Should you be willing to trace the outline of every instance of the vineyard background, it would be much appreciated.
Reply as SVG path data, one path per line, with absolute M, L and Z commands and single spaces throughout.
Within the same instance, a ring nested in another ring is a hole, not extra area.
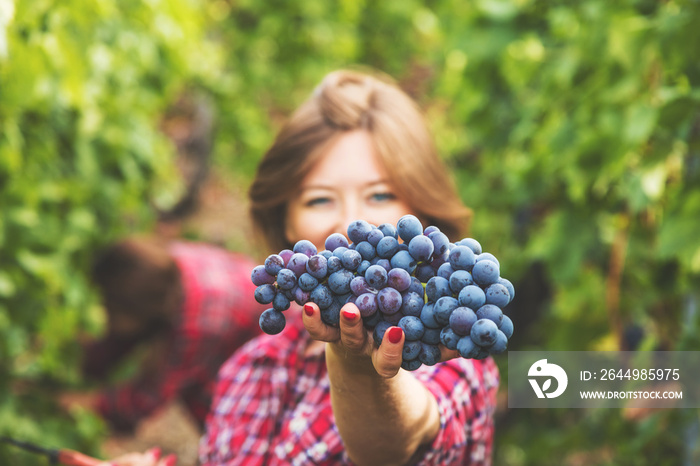
M 369 67 L 391 74 L 425 109 L 442 154 L 458 178 L 460 194 L 475 213 L 471 234 L 502 261 L 504 275 L 516 282 L 517 298 L 510 308 L 517 329 L 509 349 L 610 350 L 625 348 L 699 350 L 700 187 L 700 3 L 696 0 L 582 0 L 578 2 L 523 0 L 304 1 L 156 0 L 0 0 L 0 433 L 49 446 L 69 447 L 100 456 L 111 452 L 104 424 L 90 411 L 60 409 L 56 394 L 87 387 L 78 372 L 80 338 L 103 332 L 104 316 L 85 272 L 97 248 L 125 234 L 148 231 L 216 242 L 234 250 L 266 254 L 251 239 L 245 213 L 245 192 L 259 158 L 283 120 L 329 70 L 349 66 Z M 497 416 L 494 464 L 519 465 L 637 464 L 674 465 L 700 463 L 697 410 L 654 411 L 635 416 L 624 410 L 508 410 L 503 396 Z M 168 217 L 158 213 L 173 211 L 203 164 L 210 170 L 200 190 L 200 210 Z M 0 464 L 46 464 L 37 458 L 0 444 Z M 504 394 L 506 386 L 506 356 L 499 356 Z

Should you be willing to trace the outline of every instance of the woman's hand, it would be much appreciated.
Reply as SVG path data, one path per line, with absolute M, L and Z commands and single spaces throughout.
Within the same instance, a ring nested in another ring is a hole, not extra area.
M 377 348 L 374 343 L 373 333 L 365 329 L 359 310 L 355 304 L 349 303 L 344 305 L 340 312 L 339 328 L 326 325 L 321 319 L 320 310 L 316 304 L 310 302 L 304 305 L 303 318 L 304 325 L 313 339 L 328 342 L 331 350 L 342 356 L 347 363 L 357 365 L 358 369 L 372 367 L 381 377 L 388 378 L 394 377 L 401 367 L 403 346 L 405 338 L 403 330 L 397 326 L 390 327 L 386 332 L 381 345 Z M 441 362 L 460 356 L 457 351 L 448 349 L 441 345 Z
M 157 447 L 154 447 L 142 453 L 129 453 L 119 457 L 102 463 L 100 466 L 175 466 L 177 462 L 177 457 L 173 454 L 165 455 L 167 456 L 161 458 L 161 449 Z

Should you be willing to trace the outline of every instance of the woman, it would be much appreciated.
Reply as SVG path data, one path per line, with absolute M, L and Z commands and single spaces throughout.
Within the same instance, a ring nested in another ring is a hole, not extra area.
M 305 464 L 313 463 L 406 464 L 489 464 L 498 373 L 491 358 L 482 361 L 454 358 L 457 354 L 443 348 L 443 359 L 449 361 L 411 373 L 400 369 L 404 337 L 401 328 L 391 327 L 382 345 L 376 350 L 354 304 L 343 306 L 339 329 L 322 324 L 318 307 L 309 302 L 302 312 L 287 310 L 287 328 L 278 336 L 263 336 L 246 345 L 222 367 L 204 438 L 200 446 L 200 461 L 204 464 Z M 327 236 L 335 232 L 345 233 L 349 223 L 360 218 L 374 224 L 395 223 L 401 216 L 412 213 L 457 240 L 470 212 L 461 204 L 439 158 L 422 117 L 412 100 L 395 86 L 372 76 L 341 70 L 330 74 L 287 123 L 262 161 L 250 192 L 252 217 L 274 252 L 307 238 L 321 250 Z
M 126 357 L 145 345 L 148 349 L 148 356 L 137 375 L 117 387 L 105 387 L 98 393 L 74 396 L 98 411 L 115 433 L 131 433 L 140 421 L 174 399 L 179 399 L 202 429 L 211 403 L 217 372 L 230 355 L 247 341 L 260 334 L 258 319 L 264 308 L 251 299 L 255 288 L 250 281 L 250 270 L 255 264 L 247 257 L 209 244 L 186 241 L 164 242 L 161 238 L 131 237 L 111 244 L 100 253 L 93 264 L 92 278 L 103 299 L 108 318 L 108 333 L 102 338 L 86 345 L 84 352 L 83 373 L 97 380 L 104 380 Z M 70 406 L 71 393 L 61 401 Z
M 263 335 L 246 344 L 222 366 L 200 451 L 200 462 L 205 465 L 332 464 L 490 464 L 498 372 L 492 359 L 466 360 L 443 347 L 441 363 L 409 372 L 400 369 L 404 335 L 399 327 L 388 328 L 381 346 L 376 349 L 354 304 L 347 304 L 341 309 L 340 329 L 324 325 L 317 305 L 308 302 L 303 309 L 288 309 L 286 330 L 275 336 Z M 274 253 L 306 238 L 322 249 L 326 237 L 335 232 L 345 233 L 349 223 L 360 218 L 374 224 L 394 223 L 404 214 L 416 214 L 426 225 L 435 225 L 455 241 L 470 219 L 439 159 L 425 123 L 414 102 L 395 85 L 364 73 L 340 71 L 329 74 L 285 125 L 260 164 L 250 192 L 252 219 Z

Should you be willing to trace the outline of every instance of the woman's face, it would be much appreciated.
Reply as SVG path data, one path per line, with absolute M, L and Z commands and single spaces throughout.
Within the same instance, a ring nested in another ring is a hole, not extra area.
M 364 130 L 345 133 L 332 145 L 302 182 L 300 193 L 288 203 L 286 238 L 293 244 L 302 239 L 312 241 L 320 251 L 324 248 L 325 239 L 331 234 L 338 232 L 347 236 L 347 227 L 352 221 L 361 219 L 378 226 L 383 223 L 395 224 L 404 215 L 414 213 L 402 200 L 398 198 L 389 182 L 385 171 L 378 161 L 369 135 Z

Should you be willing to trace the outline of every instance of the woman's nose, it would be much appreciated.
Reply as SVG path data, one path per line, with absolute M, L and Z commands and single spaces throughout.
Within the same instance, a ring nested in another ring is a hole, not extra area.
M 346 199 L 343 203 L 341 214 L 340 228 L 342 228 L 341 232 L 347 236 L 347 230 L 350 224 L 354 221 L 364 219 L 363 214 L 364 214 L 361 203 L 354 199 Z

